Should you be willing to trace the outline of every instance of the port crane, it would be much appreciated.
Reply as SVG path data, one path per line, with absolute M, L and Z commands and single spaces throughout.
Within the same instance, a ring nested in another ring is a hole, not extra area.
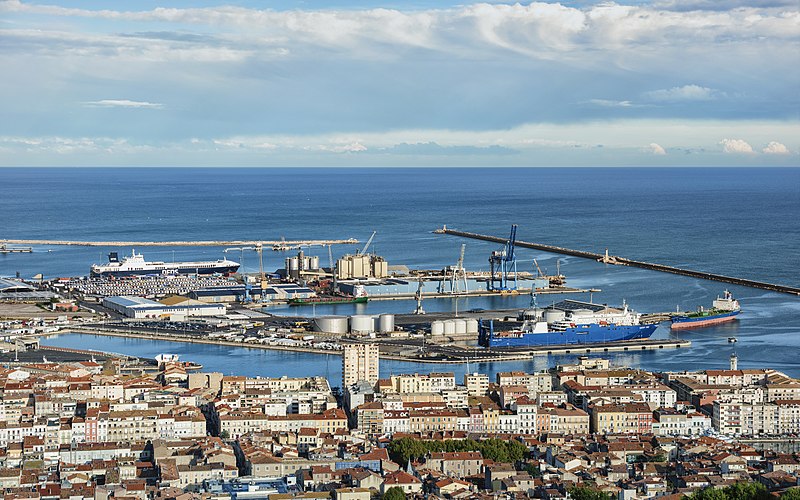
M 377 232 L 378 231 L 373 231 L 370 237 L 360 252 L 357 253 L 360 255 L 365 255 L 367 251 L 375 236 Z
M 514 253 L 516 241 L 517 224 L 512 224 L 509 238 L 501 249 L 493 251 L 489 259 L 490 269 L 489 291 L 508 292 L 517 291 L 517 280 L 516 261 Z
M 440 292 L 445 294 L 445 279 L 449 276 L 450 288 L 450 294 L 454 295 L 468 293 L 469 291 L 468 283 L 464 264 L 465 250 L 466 244 L 462 244 L 461 246 L 459 258 L 455 266 L 448 267 L 447 272 L 443 277 L 440 286 Z
M 268 285 L 265 272 L 264 273 L 263 258 L 263 245 L 258 242 L 255 246 L 241 247 L 233 247 L 224 249 L 224 252 L 233 251 L 241 251 L 243 256 L 243 252 L 246 250 L 254 250 L 258 253 L 259 261 L 260 296 L 260 301 L 265 303 L 266 291 Z M 246 283 L 246 294 L 245 301 L 249 303 L 252 299 L 250 296 L 250 285 Z

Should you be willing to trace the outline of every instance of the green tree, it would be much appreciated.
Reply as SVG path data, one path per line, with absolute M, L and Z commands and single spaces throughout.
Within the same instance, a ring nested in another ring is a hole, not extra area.
M 781 500 L 800 500 L 800 487 L 796 487 L 788 489 L 780 496 Z
M 383 500 L 405 500 L 406 496 L 401 487 L 392 487 L 387 490 L 383 496 Z
M 768 500 L 771 496 L 766 488 L 763 484 L 754 482 L 738 482 L 723 489 L 729 500 Z
M 613 500 L 609 494 L 587 487 L 577 486 L 570 489 L 569 492 L 570 496 L 575 500 Z
M 228 431 L 227 430 L 223 430 L 222 432 L 221 430 L 219 437 L 224 440 L 226 440 L 230 438 L 230 435 Z
M 727 494 L 721 489 L 711 487 L 707 487 L 697 491 L 693 492 L 688 498 L 691 500 L 728 500 Z

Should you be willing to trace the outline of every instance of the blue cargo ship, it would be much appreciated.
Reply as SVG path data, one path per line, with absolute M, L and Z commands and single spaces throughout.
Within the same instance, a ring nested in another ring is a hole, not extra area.
M 602 305 L 571 300 L 565 300 L 544 309 L 533 308 L 525 311 L 516 322 L 498 322 L 496 329 L 493 319 L 487 323 L 481 321 L 479 325 L 479 344 L 485 347 L 518 347 L 602 343 L 644 339 L 650 338 L 658 325 L 640 325 L 640 314 L 628 309 L 625 303 L 622 308 L 615 308 Z

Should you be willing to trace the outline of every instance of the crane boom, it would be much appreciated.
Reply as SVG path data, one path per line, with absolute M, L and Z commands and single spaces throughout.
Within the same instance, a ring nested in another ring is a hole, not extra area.
M 370 237 L 361 251 L 360 254 L 365 254 L 367 250 L 372 242 L 375 236 L 377 231 L 373 231 L 372 235 Z

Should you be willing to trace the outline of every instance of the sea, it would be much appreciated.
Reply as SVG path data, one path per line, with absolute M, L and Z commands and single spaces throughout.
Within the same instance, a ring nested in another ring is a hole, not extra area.
M 518 239 L 620 256 L 627 258 L 800 287 L 800 168 L 642 168 L 0 168 L 0 238 L 107 241 L 358 239 L 362 244 L 333 246 L 333 258 L 358 250 L 375 230 L 369 251 L 410 269 L 440 269 L 456 263 L 462 243 L 466 243 L 465 266 L 469 271 L 488 270 L 488 257 L 500 245 L 432 233 L 441 226 L 506 237 L 512 224 L 518 224 Z M 691 309 L 708 305 L 727 288 L 740 300 L 744 311 L 735 322 L 675 334 L 662 324 L 653 337 L 690 339 L 691 348 L 608 354 L 614 363 L 658 371 L 726 368 L 734 351 L 742 368 L 774 368 L 800 378 L 800 297 L 518 248 L 517 269 L 532 272 L 534 258 L 548 274 L 560 267 L 570 287 L 600 289 L 590 297 L 595 303 L 626 304 L 641 313 Z M 203 364 L 205 370 L 253 376 L 324 375 L 337 382 L 341 374 L 340 357 L 74 334 L 63 334 L 46 339 L 45 344 L 101 350 L 148 357 L 167 352 Z M 88 274 L 90 263 L 105 262 L 110 251 L 131 254 L 128 247 L 35 246 L 31 254 L 0 254 L 0 276 L 30 278 L 40 272 L 47 278 Z M 494 373 L 512 370 L 536 371 L 575 359 L 569 356 L 545 356 L 523 361 L 461 365 L 381 361 L 381 374 L 441 371 Z M 227 258 L 240 261 L 245 272 L 258 272 L 259 263 L 255 251 L 220 247 L 137 247 L 147 260 L 186 260 Z M 427 311 L 522 308 L 531 304 L 529 296 L 423 300 Z M 404 313 L 415 309 L 411 300 L 290 309 L 303 315 Z M 294 252 L 264 252 L 264 268 L 275 271 Z M 564 298 L 590 300 L 587 294 L 539 297 L 539 306 Z M 328 248 L 308 248 L 304 253 L 319 256 L 323 266 L 328 264 Z M 267 307 L 267 313 L 289 314 L 288 306 Z

